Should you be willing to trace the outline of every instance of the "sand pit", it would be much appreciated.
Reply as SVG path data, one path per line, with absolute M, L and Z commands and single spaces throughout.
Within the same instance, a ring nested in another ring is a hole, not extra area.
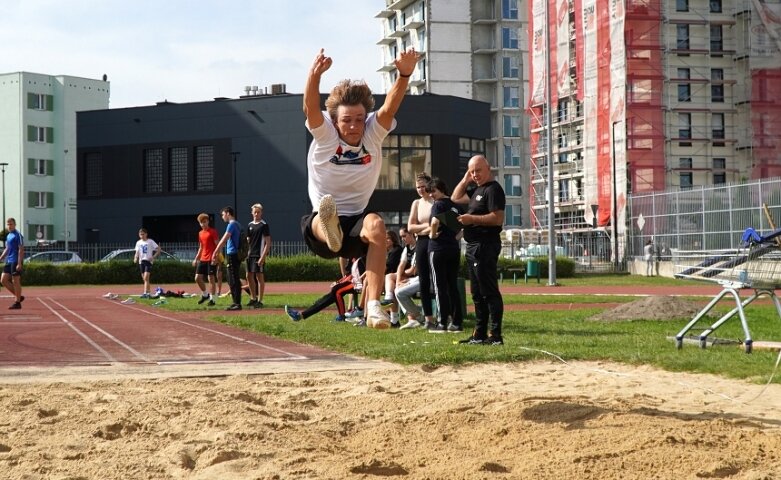
M 137 380 L 3 385 L 0 389 L 0 479 L 369 479 L 378 478 L 431 479 L 511 479 L 534 478 L 567 479 L 665 479 L 698 478 L 777 479 L 781 463 L 781 388 L 775 384 L 763 393 L 763 387 L 706 375 L 683 374 L 612 364 L 537 362 L 430 369 L 412 368 L 191 379 Z
M 608 322 L 615 321 L 654 320 L 672 320 L 691 319 L 702 309 L 702 305 L 676 296 L 648 296 L 604 311 L 589 318 L 588 320 Z

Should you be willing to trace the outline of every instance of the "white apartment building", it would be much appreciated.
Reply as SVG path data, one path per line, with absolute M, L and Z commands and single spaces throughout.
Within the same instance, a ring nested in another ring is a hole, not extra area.
M 0 74 L 0 167 L 2 171 L 2 211 L 5 217 L 15 217 L 18 228 L 25 237 L 25 243 L 63 241 L 77 241 L 76 209 L 77 187 L 77 167 L 76 111 L 108 109 L 111 84 L 105 78 L 98 80 L 61 75 L 51 75 L 23 72 Z
M 483 148 L 498 180 L 504 187 L 507 197 L 505 223 L 507 227 L 529 226 L 529 124 L 525 111 L 529 77 L 523 61 L 528 57 L 526 5 L 519 0 L 385 0 L 385 8 L 376 15 L 382 22 L 383 35 L 378 44 L 382 49 L 382 72 L 385 92 L 394 83 L 398 73 L 393 62 L 399 52 L 413 46 L 423 56 L 410 80 L 410 94 L 430 93 L 463 97 L 490 103 L 492 112 L 491 137 Z

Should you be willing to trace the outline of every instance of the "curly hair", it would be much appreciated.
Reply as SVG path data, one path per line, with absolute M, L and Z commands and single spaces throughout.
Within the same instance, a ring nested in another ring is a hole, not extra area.
M 368 85 L 363 81 L 352 81 L 348 79 L 344 79 L 337 84 L 332 90 L 325 103 L 326 109 L 331 119 L 335 121 L 337 117 L 337 108 L 341 105 L 363 105 L 367 114 L 373 111 L 375 102 L 373 95 Z

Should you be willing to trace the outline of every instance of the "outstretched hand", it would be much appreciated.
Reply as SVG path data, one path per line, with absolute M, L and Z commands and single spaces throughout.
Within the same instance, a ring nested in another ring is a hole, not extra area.
M 315 58 L 313 64 L 311 68 L 311 73 L 317 75 L 321 75 L 328 70 L 331 66 L 333 62 L 332 58 L 324 55 L 324 49 L 321 48 L 319 52 Z
M 408 50 L 401 52 L 394 62 L 395 65 L 400 75 L 407 76 L 411 75 L 420 57 L 413 47 Z

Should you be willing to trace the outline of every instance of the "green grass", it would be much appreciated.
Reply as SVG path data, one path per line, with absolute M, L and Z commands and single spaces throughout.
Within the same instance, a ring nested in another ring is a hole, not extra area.
M 686 318 L 670 321 L 595 322 L 587 319 L 604 308 L 583 308 L 582 303 L 620 303 L 632 301 L 637 298 L 622 296 L 535 296 L 507 295 L 504 303 L 558 303 L 581 307 L 562 310 L 504 311 L 504 329 L 505 347 L 464 346 L 453 343 L 469 334 L 429 334 L 422 330 L 402 331 L 380 331 L 331 322 L 336 309 L 330 309 L 302 322 L 292 322 L 281 312 L 270 313 L 268 309 L 281 309 L 286 303 L 302 308 L 311 304 L 319 294 L 296 295 L 266 295 L 264 309 L 243 311 L 240 315 L 226 315 L 215 309 L 212 320 L 281 338 L 354 355 L 386 360 L 402 364 L 450 365 L 483 362 L 518 362 L 542 359 L 553 360 L 555 355 L 565 360 L 606 360 L 635 365 L 648 364 L 668 370 L 708 373 L 766 383 L 771 373 L 777 356 L 777 352 L 756 350 L 748 356 L 740 346 L 724 345 L 700 349 L 697 345 L 685 344 L 680 351 L 668 337 L 674 336 L 690 319 Z M 781 340 L 781 323 L 772 305 L 750 305 L 746 311 L 752 336 L 756 340 Z M 736 316 L 716 331 L 711 337 L 736 340 L 744 337 L 739 321 Z M 169 299 L 164 308 L 179 311 L 203 310 L 194 299 Z M 467 333 L 475 323 L 471 314 L 464 323 Z M 721 312 L 729 310 L 732 306 L 723 301 L 717 309 Z M 218 306 L 227 306 L 229 299 L 220 299 Z M 781 384 L 781 375 L 777 375 L 772 382 Z M 710 319 L 701 326 L 706 326 L 714 321 Z

